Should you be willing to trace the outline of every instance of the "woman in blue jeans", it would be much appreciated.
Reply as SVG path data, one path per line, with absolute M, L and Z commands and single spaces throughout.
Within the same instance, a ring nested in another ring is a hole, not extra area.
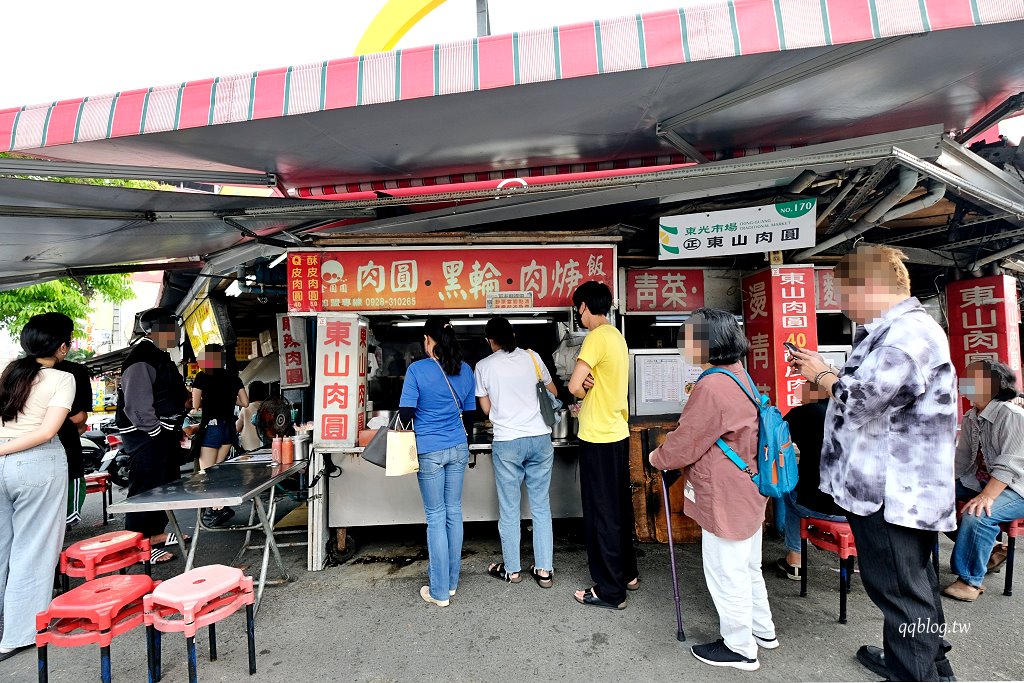
M 0 376 L 0 614 L 3 620 L 3 636 L 0 642 L 0 662 L 34 646 L 36 633 L 35 614 L 47 609 L 52 596 L 53 574 L 64 539 L 68 490 L 68 475 L 66 455 L 57 435 L 73 404 L 76 383 L 72 374 L 53 369 L 57 363 L 64 360 L 73 342 L 49 316 L 33 316 L 21 332 L 20 341 L 26 356 L 10 363 Z
M 407 369 L 400 401 L 400 414 L 403 422 L 413 421 L 419 459 L 418 481 L 426 515 L 429 564 L 429 586 L 423 586 L 419 592 L 423 600 L 441 607 L 448 607 L 450 597 L 455 595 L 460 572 L 463 531 L 461 498 L 463 481 L 469 454 L 467 436 L 475 410 L 473 372 L 465 362 L 452 325 L 446 317 L 430 316 L 425 321 L 423 343 L 427 358 L 411 364 Z
M 1006 558 L 1006 552 L 996 545 L 1001 523 L 1024 518 L 1024 410 L 1012 402 L 1018 396 L 1015 371 L 1003 363 L 986 360 L 968 364 L 960 381 L 960 393 L 972 402 L 973 407 L 965 415 L 957 446 L 955 468 L 957 499 L 965 503 L 957 532 L 951 563 L 953 571 L 959 578 L 943 590 L 943 595 L 960 601 L 973 602 L 985 591 L 983 581 L 987 572 L 996 569 Z
M 488 414 L 494 430 L 492 455 L 499 505 L 499 531 L 502 543 L 503 562 L 490 564 L 487 571 L 490 576 L 513 584 L 522 581 L 520 558 L 521 488 L 525 480 L 532 515 L 534 563 L 529 572 L 541 588 L 551 588 L 553 584 L 553 540 L 549 492 L 554 453 L 550 429 L 544 422 L 536 389 L 537 382 L 542 381 L 551 393 L 557 392 L 548 370 L 537 354 L 518 347 L 511 323 L 506 318 L 496 317 L 489 320 L 484 332 L 493 354 L 478 363 L 475 370 L 476 394 L 484 413 Z

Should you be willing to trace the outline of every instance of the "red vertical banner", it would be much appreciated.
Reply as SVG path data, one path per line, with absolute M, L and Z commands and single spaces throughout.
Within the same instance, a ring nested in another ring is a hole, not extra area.
M 287 260 L 288 266 L 288 305 L 290 311 L 302 311 L 317 312 L 322 310 L 322 294 L 320 274 L 320 252 L 299 252 L 290 254 Z
M 991 276 L 954 282 L 947 284 L 947 317 L 949 329 L 951 357 L 958 376 L 962 376 L 966 366 L 975 361 L 986 360 L 1002 361 L 1016 370 L 1019 381 L 1021 373 L 1021 357 L 1019 331 L 1020 318 L 1016 282 L 1011 276 Z
M 305 332 L 306 323 L 304 318 L 285 314 L 278 314 L 278 330 L 279 368 L 281 375 L 281 388 L 291 389 L 308 387 L 311 381 L 309 369 L 308 351 Z
M 815 275 L 812 267 L 793 266 L 760 271 L 742 279 L 744 321 L 749 347 L 747 368 L 761 392 L 767 394 L 784 415 L 791 408 L 801 404 L 800 395 L 804 380 L 791 369 L 785 358 L 786 354 L 783 342 L 788 341 L 802 348 L 816 350 L 818 341 L 815 300 Z
M 315 362 L 316 376 L 313 411 L 314 417 L 314 445 L 324 451 L 334 447 L 350 447 L 356 445 L 358 432 L 365 424 L 367 342 L 367 322 L 356 315 L 338 315 L 322 314 L 317 317 L 316 348 Z

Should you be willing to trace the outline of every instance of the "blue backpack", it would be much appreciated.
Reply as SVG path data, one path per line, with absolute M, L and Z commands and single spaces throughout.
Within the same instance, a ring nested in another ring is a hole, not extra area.
M 758 472 L 754 473 L 739 456 L 723 439 L 719 438 L 716 443 L 728 458 L 741 470 L 749 474 L 763 496 L 777 498 L 793 490 L 798 480 L 798 471 L 796 458 L 788 424 L 784 420 L 778 408 L 770 404 L 768 396 L 759 393 L 750 375 L 746 375 L 752 391 L 748 390 L 732 372 L 718 367 L 705 370 L 698 379 L 710 374 L 726 374 L 738 385 L 757 408 L 759 425 L 757 458 Z

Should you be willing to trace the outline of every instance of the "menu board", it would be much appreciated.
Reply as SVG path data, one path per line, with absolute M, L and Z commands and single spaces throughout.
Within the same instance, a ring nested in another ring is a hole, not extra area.
M 687 363 L 678 351 L 666 350 L 665 351 L 635 352 L 631 354 L 630 399 L 631 413 L 638 416 L 651 415 L 679 414 L 686 403 L 700 373 L 700 368 Z

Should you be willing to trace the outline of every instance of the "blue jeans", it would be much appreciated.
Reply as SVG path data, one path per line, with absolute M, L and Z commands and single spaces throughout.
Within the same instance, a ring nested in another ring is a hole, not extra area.
M 965 514 L 960 520 L 951 560 L 951 566 L 953 573 L 958 575 L 963 582 L 975 587 L 981 587 L 987 571 L 987 564 L 1000 532 L 999 524 L 1024 517 L 1024 498 L 1007 487 L 992 503 L 992 516 Z M 959 500 L 968 500 L 978 495 L 978 491 L 973 491 L 958 481 L 956 485 L 956 495 Z
M 542 435 L 494 442 L 492 446 L 492 455 L 499 505 L 499 529 L 502 545 L 503 562 L 508 573 L 518 573 L 521 569 L 520 548 L 521 488 L 525 479 L 533 523 L 534 568 L 553 571 L 553 537 L 549 493 L 554 454 L 554 450 L 550 435 Z
M 31 449 L 0 457 L 0 599 L 4 625 L 1 646 L 8 649 L 34 644 L 36 633 L 35 614 L 47 609 L 52 598 L 53 578 L 65 535 L 68 488 L 68 472 L 65 451 L 57 438 Z
M 785 543 L 788 550 L 800 554 L 802 550 L 801 537 L 801 518 L 810 518 L 831 521 L 846 522 L 846 516 L 837 516 L 820 513 L 805 507 L 796 502 L 797 496 L 795 490 L 784 495 L 783 499 L 785 504 L 786 517 L 785 530 Z
M 457 588 L 461 565 L 461 555 L 463 542 L 462 497 L 463 481 L 469 458 L 468 445 L 464 443 L 454 447 L 419 455 L 419 469 L 417 477 L 424 505 L 427 527 L 430 594 L 435 600 L 449 600 L 449 592 Z

